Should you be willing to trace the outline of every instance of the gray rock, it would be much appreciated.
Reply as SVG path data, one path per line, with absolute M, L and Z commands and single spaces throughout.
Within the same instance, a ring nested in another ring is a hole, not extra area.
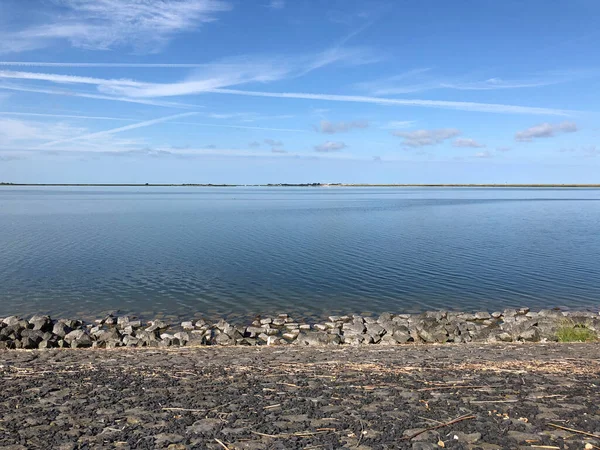
M 496 335 L 496 340 L 503 342 L 512 342 L 513 340 L 512 336 L 510 333 L 504 332 L 502 332 Z
M 328 325 L 324 324 L 315 324 L 314 327 L 314 329 L 321 331 L 325 331 L 329 328 L 331 328 Z
M 273 323 L 273 319 L 271 318 L 265 318 L 260 320 L 261 325 L 265 325 Z
M 145 331 L 151 332 L 164 330 L 168 328 L 168 324 L 160 320 L 154 320 L 156 321 L 152 321 L 150 326 L 145 329 Z
M 295 342 L 296 344 L 301 345 L 320 346 L 329 344 L 330 340 L 329 338 L 329 334 L 322 332 L 310 332 L 306 333 L 300 333 L 297 338 Z
M 492 316 L 487 312 L 476 312 L 475 315 L 475 319 L 478 320 L 486 320 L 491 318 Z
M 190 341 L 190 335 L 186 332 L 178 332 L 174 334 L 174 337 L 180 341 L 185 344 L 186 343 Z M 240 338 L 242 337 L 240 333 Z
M 502 312 L 496 311 L 492 313 L 491 316 L 496 319 L 501 317 L 502 316 Z
M 539 342 L 540 340 L 540 335 L 539 331 L 537 327 L 533 327 L 526 330 L 524 331 L 519 334 L 518 339 L 521 340 L 529 342 Z
M 85 335 L 86 335 L 85 331 L 84 331 L 80 329 L 78 330 L 74 330 L 61 337 L 64 337 L 64 340 L 68 343 L 70 343 L 75 340 L 79 339 Z M 57 333 L 53 333 L 58 335 L 59 336 L 61 335 Z
M 11 316 L 2 320 L 3 323 L 8 326 L 13 326 L 19 324 L 19 323 L 22 319 L 16 316 Z
M 217 345 L 226 346 L 233 345 L 235 344 L 235 340 L 230 337 L 226 334 L 224 333 L 220 333 L 213 338 L 215 344 Z
M 355 321 L 348 323 L 344 323 L 342 329 L 344 335 L 355 334 L 363 334 L 366 330 L 366 328 L 362 322 L 360 321 L 355 320 Z
M 368 334 L 372 335 L 377 334 L 375 335 L 383 336 L 386 332 L 386 331 L 380 324 L 376 323 L 372 323 L 370 324 L 368 323 L 366 328 Z
M 219 419 L 206 418 L 208 419 L 198 420 L 191 425 L 186 428 L 187 433 L 200 434 L 209 433 L 218 428 L 223 422 Z
M 364 323 L 369 324 L 373 324 L 377 323 L 377 319 L 376 319 L 372 317 L 364 317 Z
M 50 316 L 37 316 L 37 315 L 32 317 L 29 321 L 30 326 L 32 326 L 33 330 L 38 330 L 46 332 L 47 331 L 51 331 L 53 326 L 52 327 L 52 322 Z

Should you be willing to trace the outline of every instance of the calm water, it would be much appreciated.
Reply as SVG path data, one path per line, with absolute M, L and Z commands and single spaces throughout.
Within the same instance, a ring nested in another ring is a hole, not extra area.
M 4 188 L 0 189 L 0 316 L 11 314 L 49 313 L 53 315 L 94 317 L 114 308 L 148 317 L 163 314 L 190 318 L 196 315 L 243 317 L 261 313 L 289 312 L 308 317 L 319 317 L 331 312 L 409 312 L 435 309 L 494 310 L 511 306 L 586 308 L 600 308 L 600 189 L 345 188 Z

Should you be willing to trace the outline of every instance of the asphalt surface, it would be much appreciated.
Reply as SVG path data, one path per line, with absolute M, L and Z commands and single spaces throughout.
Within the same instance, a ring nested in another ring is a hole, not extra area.
M 600 344 L 462 344 L 349 347 L 301 347 L 297 346 L 250 348 L 115 349 L 0 351 L 0 448 L 59 449 L 140 448 L 199 449 L 435 449 L 600 448 Z

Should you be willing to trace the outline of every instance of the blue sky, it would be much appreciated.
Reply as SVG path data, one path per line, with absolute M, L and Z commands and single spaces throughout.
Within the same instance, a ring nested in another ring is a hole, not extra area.
M 415 183 L 581 183 L 600 182 L 600 64 L 596 47 L 600 39 L 600 3 L 594 0 L 495 0 L 347 1 L 271 0 L 242 1 L 214 0 L 2 0 L 0 7 L 0 182 L 125 182 L 224 183 L 328 182 Z

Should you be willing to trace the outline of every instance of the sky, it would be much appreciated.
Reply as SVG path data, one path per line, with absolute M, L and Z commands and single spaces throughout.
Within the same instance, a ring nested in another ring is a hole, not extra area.
M 327 0 L 1 0 L 0 5 L 0 181 L 30 183 L 472 183 L 600 183 L 600 59 L 596 48 L 600 38 L 600 2 L 593 0 L 404 0 L 387 1 Z

